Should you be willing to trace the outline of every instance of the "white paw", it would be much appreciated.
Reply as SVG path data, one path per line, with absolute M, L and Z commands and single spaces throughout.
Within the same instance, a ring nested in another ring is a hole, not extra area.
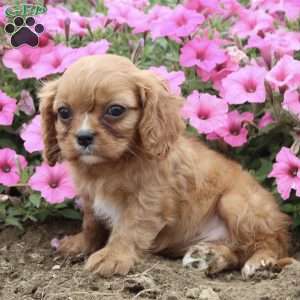
M 213 254 L 210 248 L 205 245 L 195 245 L 190 248 L 184 256 L 182 262 L 184 267 L 191 268 L 195 268 L 201 271 L 204 271 L 208 269 L 210 264 Z
M 263 270 L 267 270 L 271 268 L 275 265 L 276 261 L 275 259 L 270 257 L 270 258 L 261 259 L 260 261 L 253 260 L 252 262 L 251 258 L 244 266 L 241 271 L 243 279 L 247 280 L 248 279 L 255 275 L 256 272 L 259 271 Z

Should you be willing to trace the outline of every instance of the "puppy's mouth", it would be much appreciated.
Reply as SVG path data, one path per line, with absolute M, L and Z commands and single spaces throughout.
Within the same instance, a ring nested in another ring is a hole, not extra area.
M 79 159 L 83 162 L 87 164 L 94 164 L 99 163 L 103 161 L 103 157 L 102 159 L 98 154 L 97 156 L 92 146 L 87 146 L 89 147 L 81 147 L 78 149 L 79 155 Z

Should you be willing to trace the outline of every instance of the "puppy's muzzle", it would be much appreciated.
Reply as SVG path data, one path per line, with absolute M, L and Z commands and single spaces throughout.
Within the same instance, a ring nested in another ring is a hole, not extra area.
M 82 130 L 77 133 L 76 138 L 77 142 L 81 147 L 86 148 L 92 144 L 93 144 L 94 140 L 94 138 L 95 134 L 93 132 L 89 131 L 82 131 Z

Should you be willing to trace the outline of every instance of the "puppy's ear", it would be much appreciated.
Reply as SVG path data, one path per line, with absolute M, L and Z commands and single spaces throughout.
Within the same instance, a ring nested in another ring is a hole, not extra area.
M 40 109 L 42 124 L 42 133 L 44 145 L 43 156 L 44 160 L 50 165 L 54 165 L 59 159 L 60 155 L 60 149 L 59 149 L 56 137 L 56 132 L 55 125 L 56 117 L 53 110 L 53 104 L 56 93 L 57 92 L 58 80 L 53 80 L 55 81 L 48 82 L 43 86 L 39 92 L 39 97 L 41 101 L 40 104 Z
M 185 127 L 184 123 L 180 116 L 180 109 L 182 102 L 181 98 L 171 94 L 163 81 L 150 71 L 139 71 L 136 77 L 136 82 L 138 87 L 143 109 L 143 114 L 139 126 L 139 130 L 140 138 L 143 148 L 148 156 L 162 159 L 166 157 L 172 145 L 177 139 Z

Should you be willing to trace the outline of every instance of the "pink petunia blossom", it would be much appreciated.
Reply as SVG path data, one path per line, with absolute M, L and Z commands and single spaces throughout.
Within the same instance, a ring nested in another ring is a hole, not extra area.
M 251 8 L 253 9 L 262 8 L 267 11 L 274 16 L 279 15 L 279 17 L 282 13 L 289 19 L 295 21 L 300 17 L 300 4 L 299 0 L 253 0 L 251 1 L 252 3 Z
M 54 74 L 61 73 L 65 71 L 67 67 L 75 61 L 77 57 L 77 49 L 73 49 L 65 46 L 61 44 L 59 44 L 54 47 L 53 47 L 52 51 L 43 55 L 42 54 L 38 64 L 37 78 L 42 78 L 46 76 Z
M 14 185 L 18 183 L 20 179 L 20 170 L 24 169 L 27 165 L 27 161 L 25 159 L 22 155 L 17 155 L 15 151 L 15 150 L 8 148 L 3 148 L 5 149 L 0 149 L 0 184 L 7 185 L 5 186 L 10 186 Z
M 161 76 L 162 79 L 166 80 L 170 89 L 170 91 L 176 95 L 180 95 L 181 94 L 181 90 L 180 86 L 182 85 L 185 80 L 185 77 L 184 72 L 180 71 L 176 71 L 168 72 L 167 68 L 165 66 L 162 66 L 158 67 L 150 67 L 149 70 L 155 73 L 160 76 Z
M 104 4 L 108 9 L 111 4 L 116 4 L 116 5 L 120 4 L 130 6 L 141 10 L 145 8 L 149 5 L 149 1 L 147 0 L 104 0 Z
M 8 96 L 2 91 L 0 89 L 0 125 L 4 125 L 8 126 L 12 124 L 17 105 L 16 104 L 16 100 Z
M 233 147 L 239 147 L 243 145 L 247 142 L 248 130 L 245 126 L 247 122 L 249 122 L 253 121 L 254 117 L 252 113 L 248 112 L 240 113 L 237 111 L 232 111 L 228 113 L 228 116 L 227 121 L 225 126 L 220 128 L 216 129 L 215 133 L 222 138 L 225 142 Z
M 40 59 L 41 55 L 41 48 L 33 48 L 24 44 L 23 46 L 5 51 L 3 58 L 3 63 L 7 68 L 11 68 L 16 75 L 17 75 L 18 79 L 35 78 L 39 79 L 39 67 L 38 63 Z
M 29 92 L 30 91 L 24 90 L 22 90 L 20 96 L 20 98 L 17 105 L 19 111 L 21 111 L 25 113 L 26 115 L 31 116 L 35 114 L 36 110 L 34 105 L 34 101 Z
M 5 14 L 5 10 L 8 8 L 5 6 L 0 6 L 0 27 L 2 27 L 7 23 Z
M 276 156 L 276 162 L 273 164 L 273 168 L 271 172 L 267 177 L 274 177 L 276 180 L 277 188 L 279 192 L 284 200 L 288 199 L 290 195 L 292 189 L 296 191 L 296 194 L 299 198 L 300 194 L 300 174 L 299 170 L 300 166 L 300 162 L 299 158 L 294 155 L 291 150 L 283 146 Z
M 263 128 L 269 125 L 270 124 L 274 123 L 275 121 L 271 113 L 270 112 L 266 112 L 261 118 L 259 121 L 258 126 L 259 128 Z
M 88 29 L 89 19 L 85 17 L 80 16 L 78 12 L 71 12 L 66 8 L 62 6 L 58 6 L 54 7 L 49 6 L 46 13 L 36 18 L 36 22 L 41 22 L 44 26 L 46 32 L 54 36 L 58 34 L 62 35 L 65 34 L 66 24 L 67 19 L 70 24 L 70 35 L 74 35 L 82 37 L 88 34 Z
M 285 55 L 289 55 L 293 56 L 294 51 L 300 50 L 300 34 L 297 32 L 290 32 L 285 29 L 281 28 L 272 33 L 268 33 L 263 37 L 256 35 L 252 35 L 249 39 L 246 48 L 256 48 L 260 50 L 260 52 L 268 67 L 272 65 L 272 61 L 274 58 L 278 60 Z
M 180 65 L 184 67 L 189 67 L 196 66 L 204 71 L 209 72 L 213 70 L 218 64 L 222 64 L 226 61 L 227 57 L 223 49 L 220 48 L 219 42 L 214 40 L 210 40 L 205 37 L 201 38 L 197 37 L 185 44 L 181 49 L 180 61 Z
M 266 75 L 266 70 L 263 68 L 255 66 L 247 66 L 237 71 L 230 74 L 225 78 L 222 81 L 223 92 L 222 96 L 228 103 L 233 104 L 242 104 L 246 102 L 261 103 L 265 101 L 266 96 L 264 84 L 264 80 Z
M 186 0 L 184 3 L 185 7 L 191 10 L 194 10 L 206 16 L 216 13 L 221 13 L 222 11 L 219 5 L 219 1 L 217 0 Z
M 175 9 L 170 12 L 163 20 L 161 24 L 160 35 L 165 37 L 166 36 L 176 40 L 190 35 L 195 32 L 198 26 L 204 22 L 204 18 L 203 15 L 196 12 L 192 10 L 187 9 L 181 5 L 177 5 Z
M 152 39 L 154 40 L 161 36 L 161 35 L 160 31 L 162 26 L 161 25 L 163 21 L 171 12 L 171 8 L 164 6 L 156 4 L 149 11 L 145 16 L 144 18 L 139 18 L 135 20 L 131 23 L 131 25 L 134 29 L 133 33 L 135 34 L 140 33 L 146 32 L 150 32 Z
M 44 48 L 48 49 L 48 52 L 50 52 L 54 46 L 54 44 L 53 37 L 47 32 L 43 32 L 43 33 L 39 35 L 39 45 L 38 43 L 39 48 Z M 42 52 L 45 53 L 45 50 Z
M 108 9 L 107 16 L 110 20 L 115 22 L 120 25 L 126 24 L 130 26 L 131 27 L 135 27 L 136 22 L 146 17 L 144 13 L 133 6 L 129 5 L 128 4 L 121 1 L 106 1 L 106 6 Z
M 222 8 L 222 14 L 224 18 L 226 18 L 234 16 L 241 16 L 246 9 L 243 5 L 240 4 L 238 0 L 220 0 L 220 5 Z
M 21 137 L 24 141 L 24 146 L 26 150 L 30 153 L 43 150 L 43 143 L 41 127 L 41 117 L 40 115 L 36 115 L 29 124 L 24 127 L 20 135 Z
M 89 18 L 89 23 L 91 30 L 95 31 L 95 30 L 104 28 L 107 24 L 108 22 L 108 18 L 104 15 L 100 13 L 95 13 L 97 14 L 93 14 L 93 16 Z
M 197 75 L 205 82 L 209 80 L 213 82 L 213 87 L 217 90 L 222 94 L 222 92 L 223 88 L 221 83 L 224 78 L 233 72 L 237 71 L 239 68 L 239 64 L 232 60 L 232 58 L 227 55 L 227 58 L 225 62 L 221 64 L 217 64 L 216 66 L 211 72 L 207 72 L 199 68 L 197 68 Z
M 183 117 L 188 120 L 193 127 L 197 129 L 199 133 L 205 133 L 205 134 L 213 132 L 217 129 L 221 127 L 226 125 L 228 106 L 226 102 L 219 98 L 215 96 L 204 93 L 200 94 L 198 91 L 194 91 L 191 95 L 187 97 L 187 99 L 181 111 Z
M 110 44 L 107 40 L 103 39 L 96 42 L 91 42 L 84 47 L 78 48 L 76 49 L 78 53 L 77 53 L 79 57 L 85 56 L 88 55 L 97 55 L 104 54 L 108 51 Z
M 231 33 L 241 38 L 245 38 L 252 35 L 263 34 L 267 32 L 274 31 L 274 18 L 262 10 L 252 11 L 248 10 L 244 10 L 241 14 L 239 20 L 235 23 L 231 29 Z
M 282 104 L 284 109 L 285 109 L 298 116 L 300 116 L 300 93 L 298 89 L 293 89 L 295 90 L 289 90 L 285 91 L 284 95 L 284 99 Z
M 42 196 L 44 197 L 46 201 L 52 204 L 57 203 L 61 203 L 67 198 L 73 198 L 76 194 L 74 186 L 67 169 L 65 164 L 61 164 L 57 163 L 55 166 L 51 167 L 45 163 L 41 164 L 43 165 L 37 167 L 35 172 L 28 182 L 30 186 L 33 190 L 40 191 Z
M 270 83 L 272 87 L 277 89 L 278 90 L 286 89 L 290 88 L 291 89 L 295 87 L 299 84 L 299 79 L 298 77 L 300 73 L 300 61 L 296 60 L 292 57 L 288 55 L 285 55 L 278 61 L 274 67 L 270 70 L 266 76 L 266 80 Z
M 52 249 L 57 250 L 59 248 L 60 244 L 60 240 L 57 238 L 53 238 L 50 242 L 51 248 L 54 248 Z

